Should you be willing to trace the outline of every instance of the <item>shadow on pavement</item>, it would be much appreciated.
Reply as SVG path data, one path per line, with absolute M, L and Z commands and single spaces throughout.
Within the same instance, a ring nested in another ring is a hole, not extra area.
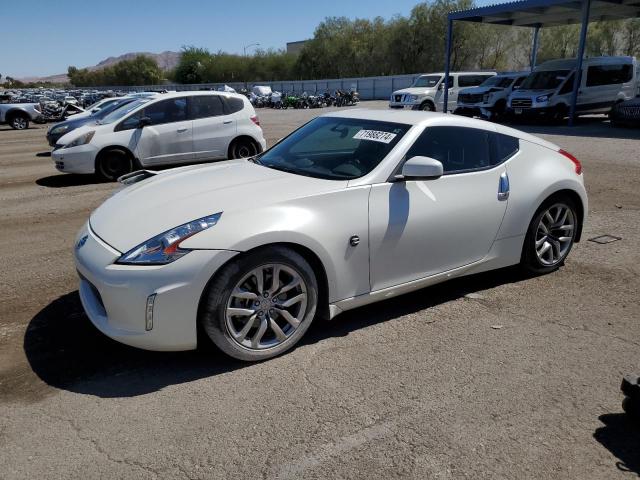
M 50 157 L 52 156 L 52 152 L 50 151 L 43 151 L 45 152 L 40 152 L 36 153 L 36 157 Z
M 640 478 L 640 424 L 631 420 L 629 416 L 623 413 L 601 415 L 599 419 L 605 426 L 597 429 L 594 434 L 594 438 L 615 456 L 620 460 L 616 462 L 617 468 L 623 471 L 635 473 Z
M 105 182 L 95 175 L 89 174 L 60 174 L 58 175 L 53 175 L 41 178 L 35 181 L 37 185 L 52 188 L 62 188 L 86 185 L 91 185 L 105 183 Z
M 129 397 L 154 392 L 167 386 L 191 381 L 243 368 L 252 364 L 233 360 L 217 350 L 207 338 L 200 342 L 199 350 L 188 352 L 150 352 L 122 345 L 101 334 L 91 323 L 83 312 L 78 293 L 74 291 L 55 300 L 44 308 L 31 321 L 24 336 L 24 350 L 32 370 L 46 383 L 55 388 L 102 397 Z M 450 301 L 469 293 L 527 279 L 516 269 L 510 268 L 454 280 L 409 294 L 350 311 L 329 322 L 316 321 L 300 344 L 312 344 L 331 337 L 345 336 L 353 331 Z

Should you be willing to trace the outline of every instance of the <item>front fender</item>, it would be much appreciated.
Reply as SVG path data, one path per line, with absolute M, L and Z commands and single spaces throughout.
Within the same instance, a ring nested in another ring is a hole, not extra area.
M 222 249 L 243 252 L 271 244 L 284 243 L 299 245 L 313 252 L 323 265 L 327 276 L 330 303 L 370 292 L 368 237 L 368 199 L 370 186 L 348 188 L 324 194 L 310 196 L 272 205 L 260 206 L 258 198 L 255 208 L 224 212 L 218 224 L 184 241 L 182 247 L 192 249 Z M 350 241 L 352 236 L 359 236 L 358 246 L 351 246 Z

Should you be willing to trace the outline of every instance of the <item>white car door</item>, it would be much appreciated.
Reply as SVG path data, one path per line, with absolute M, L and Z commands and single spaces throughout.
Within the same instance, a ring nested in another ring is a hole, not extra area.
M 438 179 L 422 181 L 399 181 L 373 185 L 370 196 L 370 274 L 372 291 L 387 288 L 443 272 L 475 262 L 486 256 L 494 242 L 506 210 L 508 194 L 508 179 L 504 164 L 499 164 L 494 146 L 497 135 L 490 131 L 455 127 L 433 127 L 425 130 L 410 149 L 406 157 L 427 156 L 442 161 L 445 175 Z
M 193 146 L 195 159 L 208 159 L 227 158 L 227 147 L 236 134 L 237 122 L 233 114 L 226 114 L 222 97 L 214 94 L 200 95 L 190 97 L 190 109 L 193 122 Z
M 134 136 L 136 156 L 144 166 L 151 165 L 179 163 L 193 161 L 195 157 L 193 151 L 193 134 L 192 123 L 187 114 L 187 97 L 176 97 L 152 103 L 137 113 L 136 117 L 148 119 L 149 124 L 137 129 Z

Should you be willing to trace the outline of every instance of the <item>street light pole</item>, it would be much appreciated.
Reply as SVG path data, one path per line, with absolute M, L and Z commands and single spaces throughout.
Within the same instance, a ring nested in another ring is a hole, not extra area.
M 244 56 L 246 57 L 247 55 L 247 48 L 249 48 L 253 46 L 258 46 L 261 44 L 259 43 L 252 43 L 254 44 L 250 44 L 243 47 Z

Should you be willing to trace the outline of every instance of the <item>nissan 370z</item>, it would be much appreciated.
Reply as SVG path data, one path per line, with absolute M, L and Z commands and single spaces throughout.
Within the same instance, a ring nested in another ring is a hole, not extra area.
M 530 271 L 547 274 L 562 265 L 581 233 L 588 207 L 581 164 L 575 157 L 547 141 L 507 127 L 462 117 L 424 112 L 355 110 L 323 115 L 304 125 L 268 150 L 249 159 L 230 160 L 209 165 L 188 166 L 162 172 L 135 172 L 127 176 L 124 188 L 95 210 L 76 238 L 75 257 L 80 279 L 80 298 L 89 318 L 104 334 L 123 343 L 150 350 L 186 350 L 196 348 L 198 326 L 227 354 L 247 362 L 269 358 L 289 350 L 300 340 L 316 318 L 332 318 L 344 311 L 453 278 L 517 264 Z

